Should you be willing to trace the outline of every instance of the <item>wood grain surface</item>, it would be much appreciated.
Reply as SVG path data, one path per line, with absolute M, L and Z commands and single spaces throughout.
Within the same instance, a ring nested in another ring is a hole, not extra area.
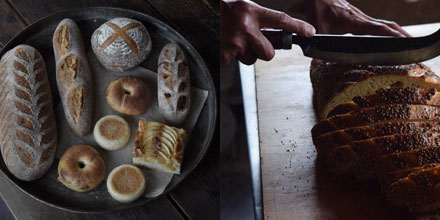
M 92 1 L 84 0 L 42 0 L 38 1 L 30 0 L 2 0 L 0 4 L 0 49 L 16 34 L 30 24 L 57 11 L 75 8 L 97 6 L 107 6 L 131 9 L 150 15 L 166 23 L 175 29 L 187 39 L 205 59 L 211 72 L 215 85 L 217 84 L 219 68 L 218 63 L 218 52 L 212 52 L 219 49 L 219 40 L 211 37 L 219 34 L 219 2 L 214 0 L 196 1 L 175 1 L 135 0 L 96 0 Z M 31 198 L 12 185 L 4 176 L 0 174 L 0 194 L 16 219 L 24 220 L 33 219 L 219 219 L 219 193 L 220 189 L 219 182 L 219 140 L 215 137 L 205 157 L 196 169 L 177 187 L 167 195 L 161 197 L 141 207 L 111 214 L 93 215 L 76 214 L 50 207 Z M 168 7 L 172 9 L 174 4 L 181 7 L 170 10 L 164 10 Z M 205 16 L 213 21 L 209 21 L 198 16 Z M 185 18 L 185 26 L 181 18 Z M 212 47 L 206 51 L 207 46 Z
M 406 210 L 397 209 L 388 205 L 385 198 L 377 187 L 371 184 L 361 184 L 349 179 L 343 179 L 329 175 L 326 167 L 316 160 L 316 152 L 312 142 L 310 130 L 317 121 L 312 105 L 312 89 L 309 76 L 309 67 L 311 59 L 304 57 L 299 47 L 295 47 L 292 51 L 277 51 L 274 59 L 270 62 L 257 61 L 256 66 L 256 73 L 261 162 L 264 212 L 265 219 L 405 219 L 410 217 Z M 408 26 L 406 30 L 415 36 L 430 34 L 440 28 L 440 23 L 424 25 Z M 440 74 L 440 57 L 424 62 L 436 72 Z

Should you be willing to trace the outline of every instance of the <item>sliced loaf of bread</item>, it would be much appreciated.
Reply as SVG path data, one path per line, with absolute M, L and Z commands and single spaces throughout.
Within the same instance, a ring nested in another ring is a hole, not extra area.
M 399 66 L 381 66 L 359 65 L 348 65 L 329 62 L 323 62 L 318 65 L 311 67 L 310 76 L 314 93 L 314 98 L 315 108 L 318 114 L 319 120 L 324 120 L 332 109 L 343 103 L 350 102 L 355 96 L 364 96 L 374 94 L 377 90 L 386 88 L 395 87 L 426 88 L 439 88 L 440 78 L 432 72 L 429 68 L 422 64 L 415 64 Z

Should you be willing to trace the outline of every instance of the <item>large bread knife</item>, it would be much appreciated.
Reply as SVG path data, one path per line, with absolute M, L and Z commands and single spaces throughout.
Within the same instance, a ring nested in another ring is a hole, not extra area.
M 402 38 L 375 36 L 355 36 L 335 35 L 317 34 L 313 37 L 303 37 L 287 32 L 279 30 L 262 30 L 263 34 L 269 39 L 275 49 L 292 49 L 292 44 L 296 44 L 300 46 L 305 56 L 325 60 L 353 64 L 397 65 L 415 63 L 431 59 L 440 55 L 440 30 L 428 36 L 409 38 Z

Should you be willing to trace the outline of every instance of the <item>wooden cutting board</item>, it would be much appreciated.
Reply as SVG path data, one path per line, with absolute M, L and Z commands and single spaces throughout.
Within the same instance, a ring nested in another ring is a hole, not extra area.
M 350 179 L 343 179 L 332 176 L 328 173 L 325 166 L 316 160 L 316 152 L 311 137 L 310 130 L 317 121 L 312 105 L 312 89 L 309 76 L 309 68 L 311 59 L 303 56 L 299 47 L 295 46 L 293 50 L 283 51 L 277 51 L 274 59 L 269 62 L 259 61 L 255 64 L 260 144 L 264 213 L 265 219 L 396 219 L 409 218 L 407 211 L 403 209 L 398 209 L 388 205 L 385 197 L 374 184 L 360 184 Z M 412 36 L 423 36 L 434 32 L 440 28 L 440 23 L 404 27 Z M 424 63 L 440 75 L 440 57 Z

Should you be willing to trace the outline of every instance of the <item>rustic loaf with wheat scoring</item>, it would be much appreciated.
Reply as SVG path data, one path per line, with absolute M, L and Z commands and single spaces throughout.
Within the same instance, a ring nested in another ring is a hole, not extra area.
M 91 44 L 93 50 L 101 64 L 108 70 L 120 72 L 136 67 L 146 59 L 151 52 L 152 44 L 150 36 L 147 30 L 143 24 L 136 20 L 128 18 L 115 18 L 108 21 L 95 30 L 91 38 Z
M 179 124 L 184 121 L 189 113 L 191 104 L 191 98 L 190 75 L 185 55 L 181 48 L 177 44 L 169 43 L 163 47 L 159 56 L 158 65 L 158 76 L 157 81 L 159 109 L 163 117 L 168 123 L 175 124 Z
M 374 94 L 377 90 L 386 88 L 395 87 L 428 88 L 440 88 L 440 78 L 432 72 L 429 68 L 422 64 L 414 64 L 398 66 L 381 66 L 359 65 L 351 65 L 329 62 L 323 62 L 311 66 L 310 76 L 314 93 L 314 97 L 315 109 L 318 114 L 320 120 L 324 120 L 332 109 L 340 104 L 352 101 L 353 97 Z
M 57 85 L 65 116 L 69 126 L 76 135 L 83 136 L 88 134 L 91 129 L 93 105 L 92 76 L 86 55 L 82 38 L 79 28 L 73 20 L 69 19 L 65 19 L 60 22 L 55 31 L 53 37 L 53 46 L 56 64 L 56 77 Z
M 26 45 L 19 45 L 10 50 L 1 58 L 0 65 L 0 133 L 1 137 L 0 142 L 2 157 L 9 171 L 20 180 L 31 181 L 39 178 L 48 171 L 53 162 L 56 150 L 57 142 L 57 132 L 53 109 L 52 96 L 44 61 L 38 51 L 33 47 Z

